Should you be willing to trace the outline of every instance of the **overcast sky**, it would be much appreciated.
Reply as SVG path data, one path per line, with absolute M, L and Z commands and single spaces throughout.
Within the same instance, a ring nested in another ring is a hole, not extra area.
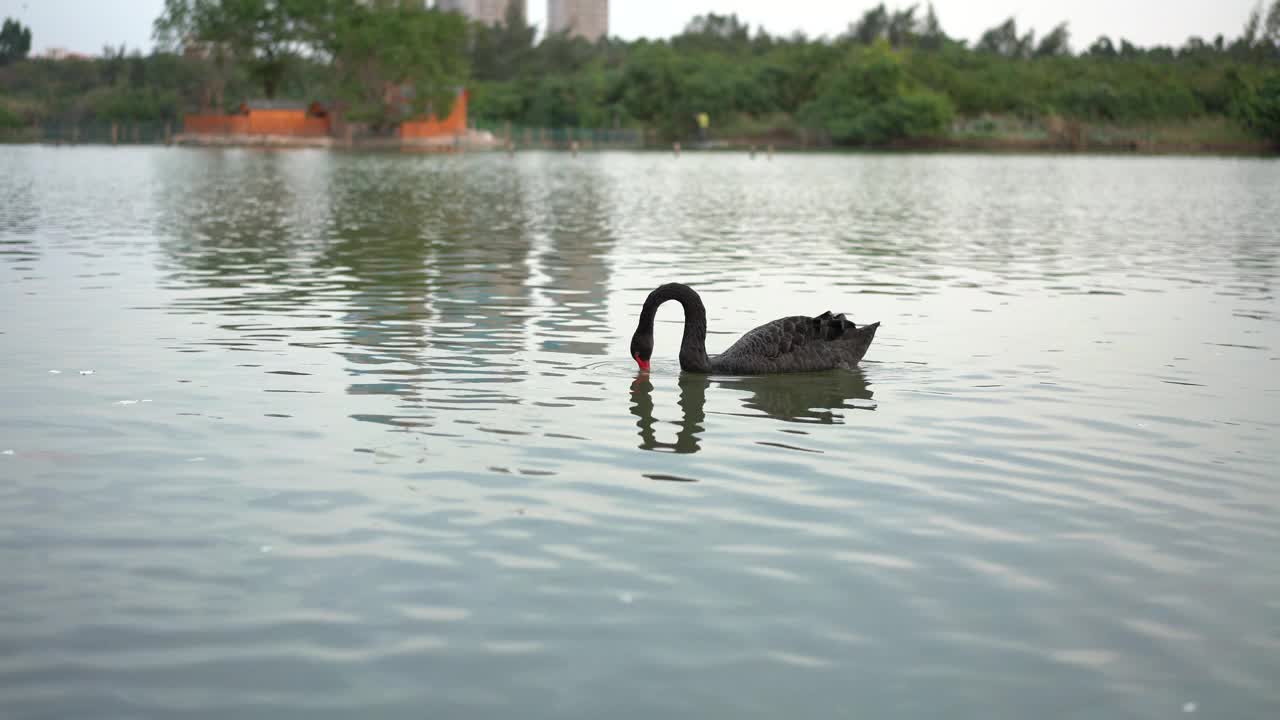
M 1060 21 L 1070 21 L 1073 48 L 1080 50 L 1101 34 L 1122 37 L 1143 46 L 1158 44 L 1180 45 L 1188 36 L 1199 35 L 1208 40 L 1220 32 L 1230 39 L 1238 36 L 1256 0 L 1081 0 L 1055 2 L 1051 0 L 933 0 L 944 30 L 952 36 L 973 40 L 986 29 L 1014 15 L 1020 28 L 1034 27 L 1040 37 Z M 679 32 L 691 16 L 704 12 L 735 13 L 753 27 L 762 25 L 773 34 L 786 34 L 798 29 L 812 36 L 837 34 L 866 9 L 878 3 L 867 0 L 836 2 L 826 0 L 611 0 L 609 34 L 631 39 L 642 36 L 663 38 Z M 162 9 L 164 0 L 0 0 L 0 17 L 15 17 L 32 28 L 34 52 L 54 47 L 98 55 L 105 44 L 150 50 L 152 21 Z M 546 14 L 546 0 L 528 0 L 530 22 L 542 27 Z M 885 3 L 891 8 L 911 5 L 911 1 Z

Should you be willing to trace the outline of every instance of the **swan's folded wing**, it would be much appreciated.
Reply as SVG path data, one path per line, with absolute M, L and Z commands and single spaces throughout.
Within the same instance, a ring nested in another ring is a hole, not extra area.
M 842 314 L 834 314 L 828 311 L 816 317 L 804 316 L 785 317 L 760 326 L 748 332 L 713 360 L 714 366 L 723 371 L 745 373 L 828 369 L 835 367 L 849 367 L 860 360 L 874 334 L 874 324 L 860 329 Z
M 811 319 L 803 316 L 792 316 L 778 319 L 757 327 L 746 333 L 722 353 L 722 357 L 755 358 L 774 359 L 787 354 L 818 337 L 818 329 L 810 324 Z

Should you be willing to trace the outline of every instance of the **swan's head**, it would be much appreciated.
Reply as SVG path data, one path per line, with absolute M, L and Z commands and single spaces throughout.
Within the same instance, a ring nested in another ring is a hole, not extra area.
M 652 334 L 646 333 L 642 333 L 638 331 L 632 338 L 630 348 L 631 355 L 638 365 L 641 371 L 648 371 L 650 368 L 650 359 L 652 355 L 654 341 Z

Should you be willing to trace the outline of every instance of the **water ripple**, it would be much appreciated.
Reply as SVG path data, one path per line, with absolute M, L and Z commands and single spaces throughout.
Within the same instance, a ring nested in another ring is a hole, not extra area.
M 0 385 L 0 705 L 13 717 L 590 717 L 839 715 L 855 702 L 870 715 L 1171 717 L 1192 708 L 1225 717 L 1277 716 L 1277 564 L 1275 349 L 1280 347 L 1277 165 L 1230 159 L 888 155 L 748 157 L 617 153 L 421 156 L 194 149 L 0 147 L 0 303 L 11 310 L 0 333 L 7 382 Z M 786 377 L 703 377 L 679 372 L 680 308 L 662 306 L 651 373 L 640 375 L 626 348 L 646 293 L 672 279 L 697 286 L 707 307 L 711 353 L 773 316 L 833 311 L 884 324 L 860 370 Z

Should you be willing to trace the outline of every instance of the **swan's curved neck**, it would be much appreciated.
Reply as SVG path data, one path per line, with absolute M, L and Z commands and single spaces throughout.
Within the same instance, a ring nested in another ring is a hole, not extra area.
M 638 330 L 643 333 L 652 336 L 655 315 L 660 305 L 669 300 L 675 300 L 682 305 L 684 313 L 684 329 L 679 357 L 682 369 L 695 372 L 710 372 L 710 364 L 705 347 L 705 339 L 707 328 L 706 312 L 700 297 L 691 287 L 678 283 L 670 283 L 659 287 L 649 294 L 644 304 L 640 317 Z

